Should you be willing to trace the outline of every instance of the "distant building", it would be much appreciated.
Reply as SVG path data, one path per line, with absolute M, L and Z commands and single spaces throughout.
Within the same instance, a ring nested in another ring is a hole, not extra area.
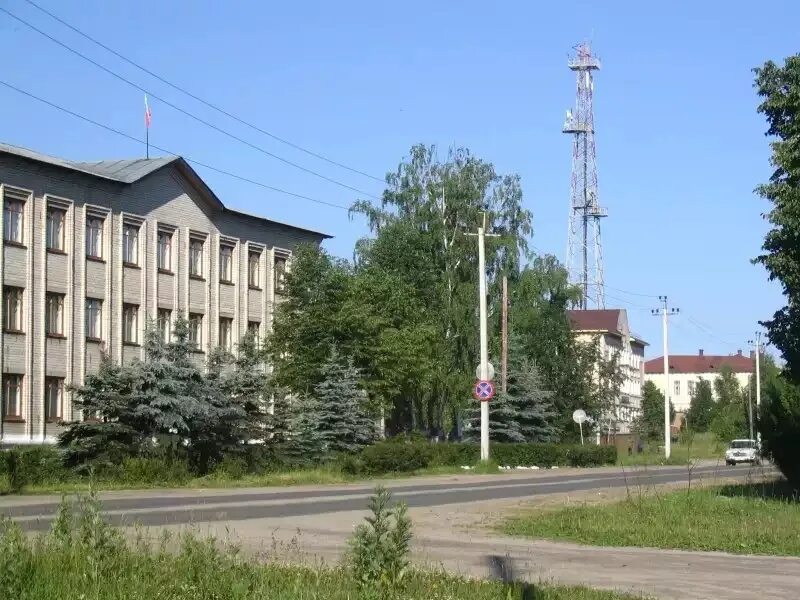
M 70 385 L 82 385 L 86 376 L 97 370 L 104 354 L 121 363 L 142 357 L 144 328 L 148 321 L 154 321 L 167 339 L 178 314 L 188 317 L 197 364 L 205 363 L 207 352 L 217 346 L 233 348 L 247 331 L 265 335 L 271 328 L 274 309 L 283 292 L 284 278 L 293 250 L 302 243 L 319 244 L 328 235 L 230 209 L 217 196 L 182 157 L 85 162 L 68 161 L 0 143 L 0 195 L 4 201 L 0 224 L 4 236 L 0 249 L 1 310 L 0 353 L 2 401 L 0 412 L 0 443 L 51 443 L 62 429 L 61 422 L 81 417 L 73 406 Z
M 710 381 L 713 389 L 713 381 L 719 377 L 719 370 L 725 366 L 730 367 L 742 387 L 747 387 L 750 375 L 754 372 L 754 355 L 746 356 L 740 351 L 733 355 L 707 355 L 701 348 L 696 355 L 669 355 L 670 389 L 670 398 L 677 413 L 685 413 L 690 406 L 691 398 L 698 380 L 702 378 Z M 645 380 L 653 382 L 661 392 L 665 394 L 664 367 L 663 356 L 646 361 L 645 366 Z
M 616 423 L 615 431 L 611 435 L 631 433 L 631 427 L 641 411 L 642 387 L 644 379 L 644 351 L 647 343 L 630 330 L 626 309 L 599 309 L 597 310 L 572 310 L 567 312 L 572 329 L 578 342 L 598 344 L 601 356 L 608 358 L 615 354 L 619 357 L 620 366 L 624 375 L 624 381 L 612 414 L 604 416 L 604 421 Z M 602 435 L 609 435 L 605 430 Z

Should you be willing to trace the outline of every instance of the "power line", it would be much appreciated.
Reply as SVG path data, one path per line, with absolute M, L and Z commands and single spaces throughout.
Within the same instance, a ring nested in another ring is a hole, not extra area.
M 723 339 L 715 334 L 710 330 L 700 324 L 697 320 L 693 319 L 690 315 L 686 315 L 687 321 L 696 327 L 696 328 L 710 337 L 719 341 L 726 345 L 733 347 L 738 347 L 742 344 L 735 344 Z
M 293 167 L 339 186 L 369 197 L 373 199 L 378 199 L 375 195 L 344 183 L 298 164 L 273 153 L 207 121 L 153 93 L 64 43 L 0 6 L 0 11 L 33 30 L 58 45 L 114 77 L 123 82 L 202 124 L 253 149 Z
M 276 192 L 320 204 L 349 211 L 349 207 L 314 198 L 279 188 L 208 164 L 194 159 L 183 156 L 182 158 L 190 163 L 230 177 Z M 98 127 L 141 144 L 146 143 L 136 137 L 99 122 L 19 88 L 0 79 L 0 84 L 25 96 Z M 179 156 L 179 154 L 150 143 L 152 148 L 170 155 Z
M 252 123 L 247 121 L 216 105 L 202 98 L 127 57 L 49 11 L 32 0 L 24 0 L 29 4 L 76 33 L 124 61 L 165 84 L 210 108 L 240 123 L 279 142 L 333 165 L 385 184 L 384 179 L 336 161 L 276 135 Z
M 635 292 L 633 292 L 609 286 L 607 284 L 603 284 L 606 288 L 629 295 L 642 297 L 647 298 L 657 298 L 659 295 L 650 294 L 646 294 Z

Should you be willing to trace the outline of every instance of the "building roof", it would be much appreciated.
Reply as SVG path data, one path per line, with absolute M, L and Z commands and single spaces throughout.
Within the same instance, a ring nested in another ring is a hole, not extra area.
M 697 355 L 669 355 L 669 373 L 679 374 L 712 373 L 719 372 L 723 366 L 728 366 L 736 373 L 752 373 L 754 369 L 753 359 L 749 356 L 745 356 L 740 351 L 734 355 L 707 355 L 701 350 Z M 662 374 L 664 369 L 663 364 L 663 356 L 646 361 L 645 366 L 645 374 Z
M 583 310 L 568 310 L 567 314 L 572 331 L 583 333 L 609 333 L 621 337 L 630 337 L 632 342 L 642 345 L 648 345 L 641 337 L 629 330 L 628 326 L 627 311 L 623 309 L 587 309 Z
M 173 165 L 180 171 L 195 185 L 208 195 L 220 210 L 240 215 L 318 235 L 324 239 L 331 238 L 330 234 L 272 220 L 226 207 L 213 191 L 189 164 L 186 160 L 179 156 L 173 156 L 141 159 L 105 160 L 93 162 L 77 162 L 50 156 L 29 149 L 0 142 L 0 153 L 10 154 L 31 160 L 86 174 L 107 180 L 127 184 L 132 184 L 168 165 Z

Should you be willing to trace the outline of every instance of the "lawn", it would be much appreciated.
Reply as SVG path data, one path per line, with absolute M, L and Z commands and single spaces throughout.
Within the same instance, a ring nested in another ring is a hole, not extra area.
M 347 566 L 309 568 L 270 563 L 258 563 L 213 540 L 184 536 L 177 545 L 167 537 L 156 543 L 140 539 L 128 545 L 120 533 L 103 524 L 96 509 L 82 512 L 77 525 L 72 525 L 65 507 L 50 532 L 37 538 L 28 537 L 8 521 L 0 521 L 0 597 L 18 600 L 70 600 L 78 598 L 89 600 L 307 600 L 315 599 L 338 600 L 368 598 L 476 600 L 535 598 L 539 600 L 621 600 L 634 598 L 605 591 L 545 585 L 525 586 L 521 584 L 462 579 L 435 572 L 408 571 L 395 589 L 378 591 L 374 583 L 360 584 Z
M 651 492 L 639 496 L 638 490 L 634 490 L 626 500 L 606 505 L 578 505 L 537 512 L 526 512 L 510 518 L 501 525 L 503 531 L 511 535 L 569 541 L 600 546 L 632 546 L 771 555 L 800 556 L 800 501 L 795 490 L 783 483 L 745 484 L 665 493 Z
M 637 454 L 627 455 L 627 452 L 620 451 L 618 463 L 622 465 L 685 465 L 690 461 L 706 459 L 713 459 L 724 463 L 724 453 L 727 445 L 719 441 L 714 434 L 708 433 L 691 434 L 683 433 L 678 440 L 671 445 L 671 454 L 670 459 L 664 459 L 663 441 L 646 443 L 643 453 Z

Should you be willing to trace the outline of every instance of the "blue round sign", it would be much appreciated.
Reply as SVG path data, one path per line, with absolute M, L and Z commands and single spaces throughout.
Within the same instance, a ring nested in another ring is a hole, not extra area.
M 494 396 L 495 392 L 494 384 L 490 381 L 484 380 L 479 380 L 474 387 L 473 394 L 476 399 L 482 401 L 489 401 Z

